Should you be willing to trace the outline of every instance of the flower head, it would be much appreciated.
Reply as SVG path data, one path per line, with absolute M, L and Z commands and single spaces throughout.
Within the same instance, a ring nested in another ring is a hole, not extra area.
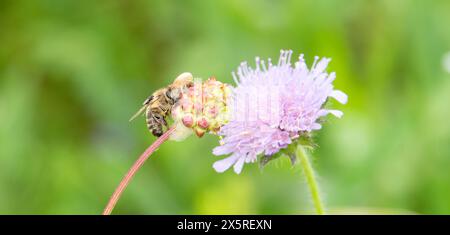
M 182 97 L 172 109 L 172 118 L 174 119 L 177 130 L 171 135 L 171 139 L 176 140 L 182 140 L 193 132 L 199 137 L 201 137 L 207 132 L 216 133 L 227 121 L 227 97 L 229 96 L 230 90 L 228 85 L 216 80 L 214 77 L 211 77 L 203 82 L 199 79 L 195 79 L 194 85 L 182 92 Z
M 301 54 L 294 65 L 290 64 L 292 51 L 282 51 L 277 65 L 273 65 L 269 59 L 267 64 L 256 57 L 256 68 L 251 68 L 244 61 L 238 69 L 237 74 L 232 73 L 237 85 L 233 90 L 227 102 L 227 106 L 231 113 L 228 123 L 222 126 L 218 134 L 222 137 L 220 145 L 212 151 L 216 155 L 232 154 L 229 157 L 215 162 L 213 166 L 216 171 L 223 172 L 234 165 L 234 171 L 239 174 L 245 163 L 255 162 L 260 154 L 268 156 L 272 155 L 285 148 L 301 135 L 322 128 L 318 119 L 330 113 L 339 118 L 344 114 L 340 111 L 326 109 L 324 106 L 330 96 L 341 103 L 347 103 L 347 97 L 343 92 L 333 89 L 332 83 L 335 78 L 335 73 L 328 74 L 325 70 L 330 60 L 326 58 L 319 60 L 318 56 L 309 70 Z

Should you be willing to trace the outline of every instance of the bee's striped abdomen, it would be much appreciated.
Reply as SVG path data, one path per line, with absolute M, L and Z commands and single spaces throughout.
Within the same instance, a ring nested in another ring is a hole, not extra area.
M 163 133 L 163 128 L 161 123 L 159 122 L 158 121 L 157 116 L 158 114 L 154 112 L 153 112 L 151 107 L 148 107 L 146 113 L 146 120 L 147 126 L 149 130 L 153 135 L 158 137 L 162 135 Z

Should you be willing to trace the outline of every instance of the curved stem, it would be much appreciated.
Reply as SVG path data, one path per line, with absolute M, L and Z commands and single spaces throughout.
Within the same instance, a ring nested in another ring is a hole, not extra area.
M 138 159 L 126 174 L 112 195 L 108 203 L 103 212 L 103 215 L 110 215 L 121 195 L 124 190 L 129 183 L 132 178 L 135 174 L 149 157 L 158 147 L 168 139 L 171 133 L 175 130 L 175 126 L 170 128 L 162 135 L 151 145 L 144 152 Z
M 315 177 L 314 171 L 310 163 L 307 155 L 304 149 L 301 145 L 297 146 L 296 154 L 300 159 L 300 163 L 302 167 L 308 185 L 310 190 L 311 195 L 317 214 L 321 215 L 325 214 L 323 205 L 321 199 L 318 185 L 316 180 Z

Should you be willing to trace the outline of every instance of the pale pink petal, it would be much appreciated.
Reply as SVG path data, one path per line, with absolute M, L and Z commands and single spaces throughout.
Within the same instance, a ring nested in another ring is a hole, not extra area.
M 234 172 L 238 174 L 240 174 L 240 173 L 242 170 L 244 164 L 245 158 L 246 157 L 240 157 L 235 164 L 233 168 L 234 168 Z
M 346 104 L 348 98 L 346 94 L 339 90 L 333 90 L 330 95 L 330 97 L 332 97 L 338 101 L 339 102 L 343 104 Z
M 322 58 L 317 64 L 314 69 L 316 73 L 321 73 L 325 70 L 328 65 L 328 63 L 332 60 L 328 58 Z
M 328 112 L 337 117 L 340 118 L 343 116 L 343 112 L 338 110 L 328 110 Z
M 311 129 L 313 130 L 317 130 L 321 129 L 322 125 L 321 127 L 321 124 L 315 123 L 313 123 Z
M 225 171 L 230 168 L 233 164 L 235 164 L 237 160 L 238 160 L 240 156 L 236 154 L 233 155 L 227 158 L 217 161 L 213 164 L 213 168 L 218 172 L 221 173 Z
M 220 155 L 224 155 L 229 154 L 233 152 L 233 150 L 228 147 L 230 146 L 225 145 L 221 145 L 216 147 L 213 149 L 213 154 L 218 156 Z
M 329 114 L 328 110 L 324 109 L 322 109 L 318 111 L 317 116 L 320 117 L 325 116 Z

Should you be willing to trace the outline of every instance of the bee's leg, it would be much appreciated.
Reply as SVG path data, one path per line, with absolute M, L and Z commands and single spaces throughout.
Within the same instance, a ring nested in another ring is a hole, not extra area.
M 162 119 L 162 124 L 167 128 L 168 128 L 168 124 L 164 117 Z
M 156 119 L 156 115 L 155 115 L 153 120 L 157 122 L 154 122 L 151 128 L 149 128 L 149 129 L 154 136 L 159 137 L 163 134 L 163 129 L 161 124 L 159 122 L 157 117 Z
M 162 125 L 167 125 L 166 120 L 165 122 L 164 116 L 158 113 L 153 113 L 153 116 L 158 123 Z
M 168 126 L 166 121 L 163 115 L 162 115 L 158 113 L 153 113 L 153 116 L 157 123 L 159 124 L 160 128 L 158 128 L 158 131 L 155 131 L 159 133 L 159 135 L 158 135 L 154 133 L 152 133 L 156 136 L 158 136 L 162 135 L 163 131 L 162 125 L 163 127 L 163 125 L 167 127 Z
M 152 134 L 157 137 L 160 137 L 163 133 L 163 132 L 162 128 L 158 128 L 160 129 L 156 129 L 152 130 Z
M 162 127 L 163 125 L 166 129 L 167 131 L 169 128 L 168 123 L 167 122 L 165 118 L 166 117 L 162 117 L 161 122 L 161 129 L 164 127 Z

